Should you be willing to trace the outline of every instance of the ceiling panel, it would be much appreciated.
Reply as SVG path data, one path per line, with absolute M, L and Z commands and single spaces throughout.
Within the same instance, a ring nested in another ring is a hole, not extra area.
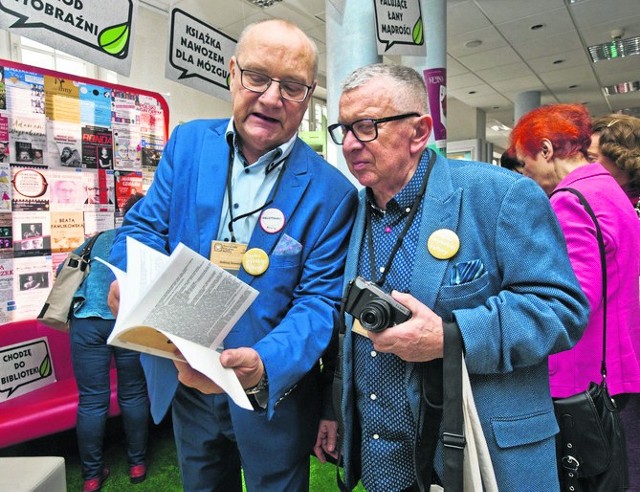
M 622 29 L 625 37 L 640 35 L 640 0 L 585 0 L 570 6 L 563 0 L 447 0 L 447 61 L 449 108 L 455 115 L 448 115 L 450 138 L 455 138 L 458 127 L 466 129 L 467 122 L 476 120 L 475 109 L 486 111 L 486 120 L 512 125 L 514 102 L 518 93 L 529 90 L 539 90 L 543 104 L 571 101 L 586 102 L 592 114 L 596 115 L 627 108 L 640 108 L 640 93 L 604 97 L 599 86 L 640 79 L 640 55 L 593 64 L 587 53 L 587 45 L 611 41 L 611 30 Z M 321 58 L 319 65 L 321 82 L 326 80 L 325 0 L 284 0 L 272 7 L 261 9 L 244 0 L 141 0 L 142 5 L 147 4 L 168 12 L 171 5 L 187 10 L 196 8 L 203 21 L 222 29 L 235 39 L 248 23 L 262 18 L 283 17 L 294 21 L 317 41 Z M 502 143 L 505 139 L 489 128 L 486 139 Z M 473 49 L 464 45 L 469 40 L 480 40 L 483 44 Z M 397 62 L 401 57 L 385 57 L 386 62 Z M 425 12 L 425 22 L 438 21 Z M 534 24 L 544 25 L 539 31 L 529 29 Z M 553 65 L 554 60 L 564 59 L 564 63 Z M 573 84 L 579 85 L 574 89 L 567 88 Z

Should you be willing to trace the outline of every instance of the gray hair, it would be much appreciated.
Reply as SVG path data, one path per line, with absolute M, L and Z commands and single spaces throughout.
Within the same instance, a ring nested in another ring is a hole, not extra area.
M 316 80 L 318 73 L 318 49 L 314 40 L 310 37 L 295 24 L 285 19 L 273 18 L 269 19 L 264 19 L 253 22 L 247 25 L 242 31 L 238 39 L 234 55 L 237 58 L 242 49 L 248 33 L 255 27 L 267 23 L 276 23 L 282 26 L 298 32 L 301 36 L 307 42 L 313 58 L 313 65 L 312 69 L 313 79 Z
M 387 77 L 393 80 L 394 84 L 388 88 L 395 93 L 394 99 L 399 109 L 408 110 L 414 109 L 422 114 L 428 114 L 429 107 L 427 94 L 424 80 L 417 71 L 410 67 L 402 65 L 378 63 L 358 68 L 349 75 L 343 82 L 341 88 L 344 93 L 360 87 L 368 83 L 373 79 L 377 77 Z

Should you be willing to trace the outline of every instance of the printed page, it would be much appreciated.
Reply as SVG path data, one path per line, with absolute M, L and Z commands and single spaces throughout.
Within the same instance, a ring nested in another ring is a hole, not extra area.
M 257 291 L 181 243 L 169 258 L 130 237 L 127 240 L 127 262 L 129 270 L 124 272 L 99 259 L 113 270 L 120 285 L 120 308 L 114 329 L 107 342 L 111 344 L 180 361 L 177 350 L 191 366 L 209 377 L 228 392 L 237 404 L 245 408 L 252 408 L 233 371 L 223 368 L 220 364 L 217 349 L 231 329 L 257 296 Z

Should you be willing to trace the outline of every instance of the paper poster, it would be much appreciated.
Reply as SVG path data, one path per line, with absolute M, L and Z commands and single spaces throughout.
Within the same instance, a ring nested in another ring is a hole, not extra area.
M 98 170 L 96 171 L 87 171 L 83 172 L 83 186 L 85 194 L 84 207 L 84 211 L 94 211 L 109 212 L 113 213 L 115 210 L 115 179 L 113 170 Z
M 168 61 L 165 66 L 165 78 L 172 80 L 227 101 L 231 100 L 229 88 L 229 61 L 235 50 L 237 42 L 229 36 L 188 13 L 175 7 L 171 11 L 169 29 Z
M 11 172 L 10 165 L 6 162 L 0 162 L 0 212 L 11 212 L 11 193 L 12 195 Z
M 81 123 L 85 125 L 92 125 L 110 128 L 111 124 L 111 89 L 96 85 L 80 83 L 79 91 L 81 118 Z
M 23 114 L 12 114 L 10 120 L 9 137 L 10 163 L 29 164 L 33 164 L 40 165 L 44 164 L 44 154 L 46 147 L 46 118 L 42 115 L 36 115 L 30 116 Z
M 79 123 L 74 123 L 57 120 L 47 120 L 47 137 L 46 141 L 47 153 L 45 163 L 51 168 L 77 168 L 82 167 L 81 142 L 81 129 Z
M 83 212 L 85 196 L 83 186 L 82 169 L 76 169 L 74 170 L 48 170 L 47 177 L 49 183 L 50 195 L 49 203 L 51 211 L 74 211 Z
M 39 256 L 51 253 L 50 240 L 50 213 L 46 212 L 13 212 L 12 219 L 14 255 L 17 257 L 32 256 Z
M 116 195 L 117 209 L 121 210 L 129 198 L 134 194 L 138 194 L 142 193 L 142 173 L 133 171 L 115 171 L 116 181 Z
M 113 229 L 114 227 L 114 212 L 107 212 L 85 211 L 84 214 L 84 227 L 85 237 L 89 237 L 93 235 L 97 232 Z
M 90 169 L 113 169 L 114 165 L 113 150 L 113 135 L 111 129 L 92 125 L 87 125 L 82 127 L 82 151 L 83 167 Z
M 14 258 L 14 264 L 13 277 L 14 283 L 13 287 L 17 310 L 19 311 L 19 319 L 35 319 L 41 310 L 49 294 L 52 284 L 52 268 L 51 255 L 44 256 Z
M 44 211 L 49 210 L 49 186 L 45 175 L 47 171 L 45 167 L 33 167 L 27 166 L 11 165 L 12 179 L 11 177 L 12 187 L 11 195 L 13 211 Z
M 0 4 L 0 28 L 15 34 L 21 35 L 129 77 L 132 57 L 131 41 L 134 37 L 138 4 L 138 0 L 68 0 L 55 2 L 33 1 L 9 1 L 3 0 Z
M 78 83 L 73 80 L 45 75 L 44 81 L 46 117 L 51 120 L 65 121 L 77 124 L 80 124 L 80 104 Z
M 423 20 L 419 1 L 405 0 L 374 0 L 378 54 L 383 55 L 395 55 L 426 56 L 426 50 L 424 34 Z
M 83 212 L 51 212 L 51 251 L 55 253 L 58 252 L 66 252 L 71 251 L 84 242 L 85 238 L 84 233 L 84 217 Z
M 0 257 L 0 324 L 7 323 L 13 321 L 15 313 L 15 302 L 13 292 L 13 259 L 11 258 Z

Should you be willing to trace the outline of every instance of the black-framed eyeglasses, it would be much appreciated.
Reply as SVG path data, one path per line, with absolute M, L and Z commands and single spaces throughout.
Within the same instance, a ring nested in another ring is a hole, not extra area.
M 262 73 L 242 68 L 236 59 L 236 63 L 240 72 L 241 85 L 248 90 L 257 93 L 263 93 L 267 91 L 273 82 L 278 82 L 280 90 L 281 98 L 295 102 L 303 102 L 307 97 L 312 87 L 299 82 L 287 80 L 276 79 Z
M 422 115 L 413 111 L 412 113 L 405 113 L 393 116 L 374 119 L 370 118 L 366 118 L 358 120 L 350 124 L 333 124 L 328 127 L 328 131 L 335 144 L 342 145 L 347 134 L 350 130 L 356 139 L 363 143 L 369 142 L 375 140 L 378 136 L 378 125 L 382 123 L 399 120 L 411 117 L 418 117 Z

